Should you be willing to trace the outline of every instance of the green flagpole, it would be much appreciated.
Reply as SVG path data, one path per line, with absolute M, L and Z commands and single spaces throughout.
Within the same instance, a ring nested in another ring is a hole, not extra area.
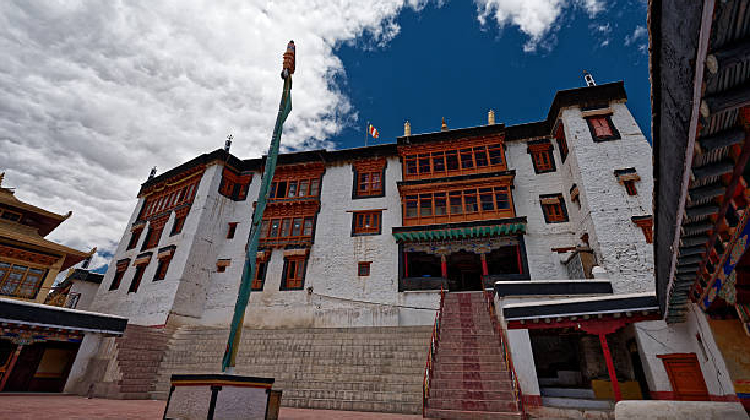
M 295 47 L 293 41 L 289 41 L 284 58 L 283 68 L 281 76 L 284 82 L 281 100 L 266 162 L 265 172 L 262 181 L 249 236 L 243 271 L 227 344 L 222 363 L 222 372 L 233 373 L 241 335 L 245 311 L 249 300 L 252 280 L 255 276 L 256 268 L 256 256 L 261 234 L 260 227 L 267 201 L 268 191 L 275 172 L 283 125 L 292 109 L 291 93 L 292 85 L 292 75 L 295 69 Z

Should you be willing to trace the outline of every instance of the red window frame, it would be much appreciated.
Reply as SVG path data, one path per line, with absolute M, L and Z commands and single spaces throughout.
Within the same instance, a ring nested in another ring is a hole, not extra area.
M 615 140 L 621 138 L 611 119 L 611 114 L 606 114 L 602 115 L 598 115 L 585 117 L 593 140 L 597 142 L 608 140 Z
M 361 261 L 359 262 L 358 263 L 358 275 L 359 277 L 363 277 L 370 276 L 370 266 L 372 262 L 373 261 Z
M 126 249 L 128 250 L 136 247 L 142 233 L 143 229 L 142 227 L 132 231 L 130 240 Z
M 269 200 L 293 200 L 303 198 L 315 198 L 319 197 L 320 189 L 320 176 L 312 177 L 289 178 L 272 182 L 270 189 Z
M 147 266 L 147 264 L 140 264 L 136 266 L 136 271 L 127 293 L 136 293 L 142 281 L 143 276 Z
M 357 187 L 356 196 L 369 196 L 381 194 L 383 190 L 382 185 L 382 171 L 371 171 L 369 172 L 362 172 L 358 173 Z
M 251 283 L 251 290 L 256 291 L 261 291 L 265 282 L 266 270 L 268 261 L 266 260 L 256 259 L 256 269 L 255 276 Z
M 276 242 L 281 242 L 286 243 L 311 241 L 315 223 L 315 216 L 290 216 L 288 217 L 272 217 L 265 219 L 261 222 L 261 243 Z
M 234 238 L 236 231 L 236 227 L 237 229 L 238 222 L 230 222 L 229 221 L 228 226 L 227 238 L 230 239 Z
M 158 260 L 157 269 L 153 281 L 159 281 L 164 279 L 168 270 L 169 265 L 171 261 L 171 257 L 166 258 L 162 258 Z
M 151 194 L 145 201 L 142 213 L 139 218 L 140 221 L 154 215 L 171 210 L 178 206 L 185 204 L 191 203 L 194 199 L 198 184 L 200 181 L 200 177 L 197 179 L 182 183 L 178 185 L 167 188 L 163 191 Z
M 217 262 L 217 273 L 223 273 L 226 271 L 226 267 L 227 267 L 231 264 L 231 259 L 218 259 Z
M 381 230 L 382 214 L 382 210 L 372 210 L 370 211 L 363 211 L 353 212 L 353 225 L 352 236 L 367 235 L 375 235 L 380 234 Z
M 629 181 L 624 181 L 623 184 L 626 190 L 627 194 L 632 196 L 637 195 L 637 189 L 635 184 L 636 180 L 627 180 Z
M 567 217 L 564 213 L 559 202 L 554 204 L 543 204 L 545 213 L 547 217 L 547 222 L 562 222 L 567 221 Z
M 489 141 L 485 140 L 477 141 L 463 141 L 459 147 L 455 142 L 425 148 L 424 146 L 409 152 L 402 152 L 403 168 L 403 178 L 408 179 L 443 176 L 450 176 L 458 174 L 481 172 L 493 169 L 504 169 L 506 165 L 502 139 L 494 139 Z
M 488 220 L 500 217 L 513 217 L 514 213 L 510 184 L 500 184 L 494 183 L 477 184 L 448 188 L 441 188 L 427 191 L 423 190 L 402 191 L 403 221 L 403 226 L 409 226 L 458 221 Z

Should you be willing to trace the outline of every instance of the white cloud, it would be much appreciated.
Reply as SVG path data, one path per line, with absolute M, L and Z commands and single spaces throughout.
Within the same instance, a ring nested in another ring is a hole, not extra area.
M 624 40 L 624 45 L 629 46 L 634 43 L 647 36 L 647 32 L 645 26 L 639 25 L 635 28 L 633 35 L 627 35 Z
M 50 235 L 50 239 L 81 249 L 112 250 L 120 238 L 135 203 L 135 195 L 154 164 L 162 172 L 207 151 L 220 148 L 230 128 L 235 136 L 232 152 L 241 157 L 258 157 L 266 149 L 274 123 L 280 94 L 281 55 L 289 38 L 296 42 L 298 63 L 293 94 L 294 108 L 285 128 L 283 143 L 291 148 L 332 146 L 327 139 L 340 131 L 347 120 L 357 117 L 346 96 L 334 85 L 333 78 L 345 76 L 345 69 L 333 51 L 337 44 L 363 39 L 382 44 L 397 35 L 400 29 L 394 19 L 403 7 L 424 8 L 425 0 L 389 0 L 363 6 L 360 2 L 298 1 L 171 1 L 41 2 L 23 0 L 0 2 L 0 158 L 0 171 L 6 171 L 4 185 L 15 187 L 19 198 L 61 214 L 73 209 L 73 216 Z
M 601 47 L 605 47 L 609 45 L 609 39 L 604 39 L 606 40 L 603 40 L 600 44 Z
M 544 44 L 543 39 L 551 32 L 555 30 L 555 23 L 565 7 L 576 7 L 585 9 L 588 13 L 589 17 L 593 17 L 603 10 L 603 1 L 599 0 L 475 0 L 478 10 L 478 19 L 481 25 L 486 25 L 489 19 L 493 19 L 501 29 L 508 24 L 517 26 L 529 39 L 523 47 L 524 52 L 531 52 L 536 51 L 537 47 Z

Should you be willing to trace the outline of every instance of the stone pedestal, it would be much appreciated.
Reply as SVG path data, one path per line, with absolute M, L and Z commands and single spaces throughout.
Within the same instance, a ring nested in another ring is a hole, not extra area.
M 220 419 L 224 420 L 241 419 L 257 419 L 276 418 L 278 414 L 278 404 L 274 404 L 276 413 L 268 412 L 271 388 L 276 379 L 241 376 L 228 374 L 181 374 L 171 376 L 171 388 L 163 419 L 182 419 L 186 420 L 199 419 Z

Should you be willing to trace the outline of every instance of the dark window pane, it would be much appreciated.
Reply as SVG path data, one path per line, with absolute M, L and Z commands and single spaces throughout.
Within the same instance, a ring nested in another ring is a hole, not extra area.
M 458 156 L 457 151 L 453 150 L 455 151 L 447 151 L 446 154 L 446 165 L 448 170 L 451 171 L 458 170 L 459 168 Z
M 419 158 L 419 173 L 422 174 L 429 173 L 430 171 L 430 162 L 429 155 L 420 155 Z
M 307 181 L 301 181 L 299 185 L 298 197 L 304 197 L 304 196 L 308 195 L 309 182 Z
M 269 236 L 270 237 L 274 238 L 278 236 L 279 230 L 279 220 L 274 220 L 272 221 L 271 222 L 271 226 Z
M 465 149 L 461 151 L 461 161 L 462 169 L 472 168 L 474 167 L 472 150 L 470 149 Z
M 436 216 L 441 216 L 446 214 L 446 193 L 434 193 L 435 213 Z
M 407 200 L 406 205 L 406 217 L 416 217 L 417 215 L 417 210 L 418 202 L 415 198 L 414 200 Z
M 493 198 L 492 189 L 480 189 L 479 192 L 481 206 L 483 211 L 494 211 L 494 202 Z
M 498 165 L 502 164 L 502 145 L 490 145 L 489 148 L 489 155 L 490 165 Z
M 318 196 L 319 192 L 319 182 L 321 182 L 317 179 L 315 179 L 311 181 L 310 186 L 310 196 Z
M 417 172 L 417 165 L 416 158 L 414 157 L 409 157 L 407 158 L 406 159 L 406 173 L 409 174 L 416 174 Z
M 303 236 L 311 236 L 312 234 L 313 219 L 308 217 L 309 218 L 305 218 L 304 223 L 304 232 Z
M 460 191 L 455 192 L 450 192 L 450 214 L 455 215 L 459 215 L 463 213 L 463 209 L 461 193 Z
M 483 167 L 488 165 L 487 154 L 487 152 L 486 147 L 482 146 L 483 147 L 475 147 L 474 150 L 474 155 L 477 167 Z

